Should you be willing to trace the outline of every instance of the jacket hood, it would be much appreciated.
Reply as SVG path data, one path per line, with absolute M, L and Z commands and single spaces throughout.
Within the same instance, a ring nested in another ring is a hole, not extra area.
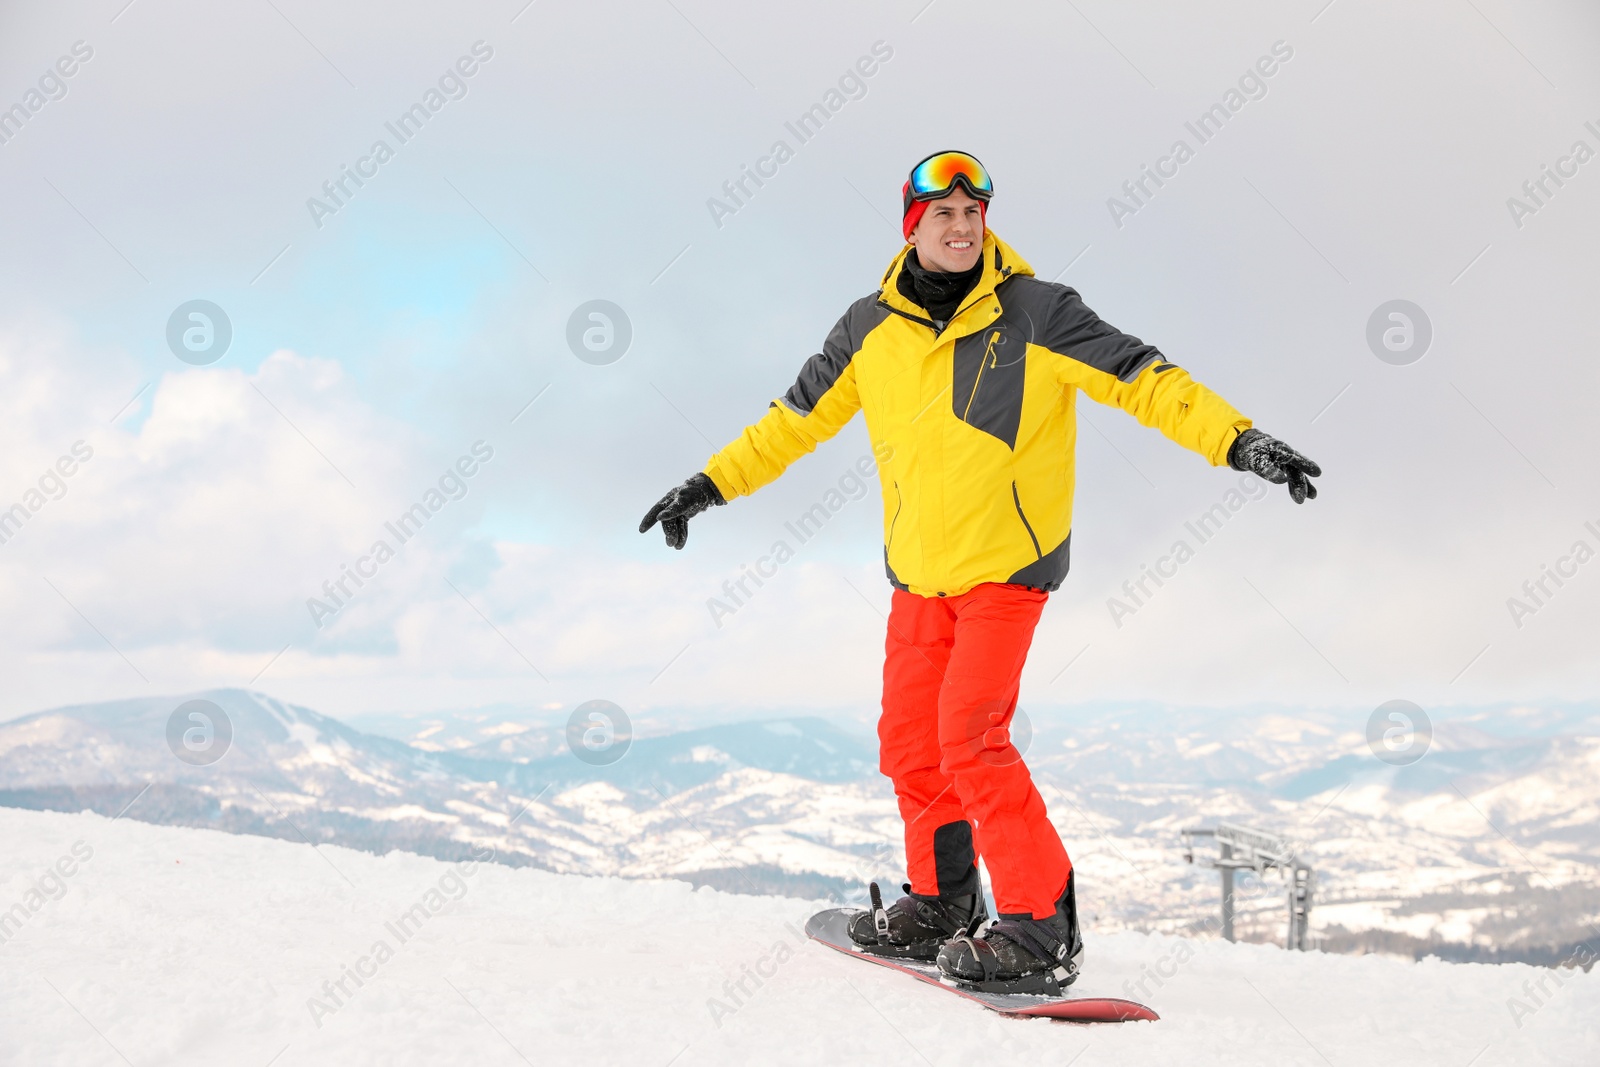
M 990 292 L 1005 279 L 1018 274 L 1033 276 L 1034 272 L 1031 266 L 1007 244 L 986 227 L 982 247 L 982 259 L 985 269 L 978 282 L 967 296 L 969 301 Z M 898 276 L 905 267 L 905 261 L 913 246 L 907 243 L 891 261 L 880 284 L 880 300 L 900 312 L 915 315 L 922 310 L 906 300 L 898 289 Z

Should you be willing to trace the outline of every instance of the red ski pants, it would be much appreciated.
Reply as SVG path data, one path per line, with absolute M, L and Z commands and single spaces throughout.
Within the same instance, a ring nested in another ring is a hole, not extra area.
M 1049 917 L 1065 887 L 1072 866 L 1027 768 L 1007 733 L 1017 704 L 1020 675 L 1047 593 L 1012 584 L 984 583 L 956 597 L 924 597 L 896 588 L 887 630 L 882 716 L 879 723 L 880 770 L 892 780 L 906 829 L 907 864 L 913 892 L 931 895 L 979 892 L 975 860 L 981 854 L 989 872 L 997 910 L 1000 915 Z

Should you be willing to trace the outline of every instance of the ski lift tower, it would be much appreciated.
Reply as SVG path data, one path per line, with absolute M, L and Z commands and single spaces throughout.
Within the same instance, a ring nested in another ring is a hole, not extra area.
M 1299 860 L 1291 843 L 1281 836 L 1225 822 L 1213 828 L 1194 828 L 1181 831 L 1185 847 L 1185 862 L 1194 863 L 1194 838 L 1213 837 L 1219 846 L 1217 858 L 1203 860 L 1203 865 L 1218 869 L 1221 881 L 1221 918 L 1223 939 L 1234 942 L 1234 873 L 1239 870 L 1252 870 L 1259 876 L 1269 869 L 1276 868 L 1284 871 L 1287 882 L 1288 924 L 1286 948 L 1305 951 L 1309 914 L 1312 904 L 1313 872 L 1310 866 Z

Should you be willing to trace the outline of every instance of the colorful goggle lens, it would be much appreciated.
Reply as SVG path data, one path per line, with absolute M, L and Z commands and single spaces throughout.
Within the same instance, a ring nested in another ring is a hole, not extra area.
M 937 199 L 949 194 L 959 178 L 974 198 L 986 201 L 992 196 L 993 190 L 991 179 L 983 165 L 973 156 L 957 151 L 944 151 L 933 155 L 922 161 L 911 172 L 909 194 L 911 200 Z

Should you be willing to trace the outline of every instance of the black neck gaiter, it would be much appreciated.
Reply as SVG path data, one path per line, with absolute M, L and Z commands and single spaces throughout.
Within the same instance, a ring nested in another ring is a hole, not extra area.
M 942 325 L 950 320 L 959 308 L 963 299 L 973 290 L 982 274 L 984 266 L 982 258 L 969 270 L 959 273 L 929 271 L 921 265 L 916 249 L 908 252 L 896 284 L 901 294 L 927 310 L 932 318 Z

